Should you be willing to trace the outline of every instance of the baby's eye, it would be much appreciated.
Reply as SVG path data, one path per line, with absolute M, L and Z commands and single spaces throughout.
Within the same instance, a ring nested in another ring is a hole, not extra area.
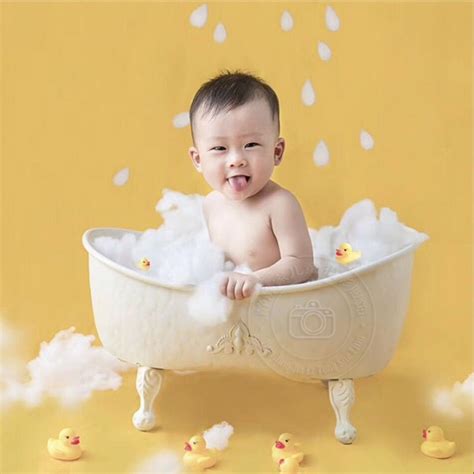
M 222 147 L 223 146 L 215 146 L 217 147 L 213 147 L 212 150 L 220 149 L 218 150 L 216 151 L 221 151 L 226 148 Z
M 254 145 L 258 146 L 258 143 L 252 142 L 250 143 L 249 143 L 245 146 L 249 146 Z

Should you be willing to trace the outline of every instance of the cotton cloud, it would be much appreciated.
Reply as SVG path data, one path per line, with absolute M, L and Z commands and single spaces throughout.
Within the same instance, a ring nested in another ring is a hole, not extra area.
M 150 457 L 143 462 L 138 467 L 133 470 L 134 474 L 150 473 L 157 474 L 181 474 L 183 471 L 182 463 L 177 454 L 173 452 L 163 452 Z
M 223 450 L 227 448 L 229 443 L 230 438 L 234 432 L 233 426 L 228 423 L 224 421 L 220 423 L 215 425 L 214 425 L 203 433 L 203 436 L 206 442 L 206 448 L 211 449 Z
M 133 470 L 134 474 L 150 473 L 171 474 L 181 474 L 184 468 L 182 462 L 177 453 L 170 451 L 164 451 L 150 457 L 144 461 Z M 214 425 L 203 433 L 207 449 L 215 449 L 220 451 L 226 449 L 228 446 L 230 438 L 234 432 L 233 426 L 224 421 Z
M 85 336 L 76 332 L 74 327 L 57 333 L 50 342 L 41 342 L 39 356 L 26 364 L 22 363 L 18 356 L 11 352 L 2 358 L 2 369 L 0 373 L 0 388 L 3 408 L 8 407 L 11 403 L 20 401 L 31 407 L 40 405 L 46 397 L 53 397 L 62 405 L 66 407 L 73 407 L 90 398 L 94 391 L 116 390 L 121 386 L 122 380 L 120 373 L 127 370 L 131 366 L 120 361 L 108 353 L 104 348 L 91 346 L 95 339 L 92 335 Z M 2 335 L 2 347 L 4 343 Z
M 203 212 L 203 196 L 195 194 L 187 195 L 166 189 L 155 209 L 162 215 L 164 222 L 158 229 L 149 229 L 140 234 L 124 233 L 120 239 L 102 236 L 94 239 L 94 245 L 99 252 L 120 264 L 164 283 L 179 285 L 191 285 L 196 287 L 193 298 L 189 303 L 188 311 L 197 321 L 210 325 L 226 321 L 232 308 L 229 302 L 219 295 L 217 283 L 223 272 L 231 271 L 245 273 L 247 265 L 237 266 L 227 259 L 223 250 L 211 241 Z M 314 262 L 319 270 L 319 280 L 374 262 L 408 245 L 425 241 L 429 236 L 404 225 L 398 218 L 397 213 L 389 208 L 383 207 L 378 211 L 372 199 L 364 199 L 350 206 L 344 213 L 338 226 L 324 226 L 318 230 L 309 228 L 313 248 Z M 335 250 L 346 241 L 357 251 L 361 251 L 361 258 L 346 266 L 336 263 Z M 321 141 L 315 151 L 315 162 L 319 167 L 329 163 L 329 151 L 325 142 Z M 140 268 L 139 262 L 143 259 L 150 261 L 150 267 Z
M 474 373 L 472 373 L 462 382 L 456 381 L 452 388 L 448 389 L 439 389 L 435 391 L 433 399 L 433 405 L 438 411 L 454 418 L 462 418 L 465 416 L 472 416 L 473 412 L 474 398 Z

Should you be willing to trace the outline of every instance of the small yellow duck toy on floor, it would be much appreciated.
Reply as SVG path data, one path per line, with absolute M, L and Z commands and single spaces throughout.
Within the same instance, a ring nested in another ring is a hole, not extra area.
M 144 258 L 142 258 L 137 264 L 138 268 L 142 269 L 143 270 L 149 270 L 151 265 L 151 263 L 148 259 Z
M 297 460 L 293 457 L 289 456 L 291 457 L 289 457 L 285 459 L 281 459 L 279 462 L 279 466 L 280 472 L 284 472 L 294 474 L 298 474 L 299 464 Z
M 183 462 L 185 467 L 193 471 L 201 471 L 215 465 L 217 461 L 217 454 L 216 450 L 210 450 L 206 448 L 206 442 L 203 436 L 199 435 L 195 435 L 187 442 L 185 442 L 185 453 L 183 457 Z
M 423 430 L 423 437 L 426 441 L 423 442 L 420 447 L 422 453 L 428 456 L 440 459 L 448 458 L 454 455 L 456 448 L 455 442 L 445 440 L 443 430 L 437 426 L 431 426 L 428 428 Z
M 291 458 L 293 460 L 288 462 L 287 466 L 295 464 L 291 461 L 294 461 L 298 464 L 302 462 L 305 454 L 297 449 L 300 445 L 294 441 L 294 436 L 290 433 L 282 433 L 272 447 L 272 458 L 275 463 L 282 469 L 286 463 L 287 458 Z M 285 460 L 285 463 L 281 463 L 280 464 L 281 460 Z M 285 471 L 288 472 L 294 472 L 292 471 Z
M 361 252 L 353 250 L 351 245 L 347 243 L 342 243 L 336 250 L 336 261 L 344 265 L 351 263 L 357 260 L 361 257 Z
M 75 460 L 80 458 L 82 454 L 82 450 L 80 446 L 80 439 L 71 428 L 64 428 L 59 434 L 59 439 L 49 438 L 47 447 L 49 455 L 54 458 L 59 460 L 70 461 Z

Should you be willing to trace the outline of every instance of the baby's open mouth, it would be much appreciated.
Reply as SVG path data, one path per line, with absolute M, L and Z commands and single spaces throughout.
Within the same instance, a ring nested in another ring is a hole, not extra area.
M 227 178 L 227 181 L 232 188 L 232 189 L 236 191 L 240 191 L 244 190 L 247 186 L 251 178 L 250 176 L 242 175 L 236 175 L 229 178 Z

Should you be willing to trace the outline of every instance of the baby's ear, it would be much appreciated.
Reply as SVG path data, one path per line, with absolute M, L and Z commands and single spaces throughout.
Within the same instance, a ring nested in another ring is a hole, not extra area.
M 202 173 L 199 153 L 196 147 L 193 146 L 189 148 L 188 152 L 191 159 L 194 165 L 198 172 Z
M 282 161 L 285 148 L 285 142 L 284 138 L 279 138 L 275 146 L 274 151 L 274 162 L 275 166 L 278 166 L 281 162 Z

